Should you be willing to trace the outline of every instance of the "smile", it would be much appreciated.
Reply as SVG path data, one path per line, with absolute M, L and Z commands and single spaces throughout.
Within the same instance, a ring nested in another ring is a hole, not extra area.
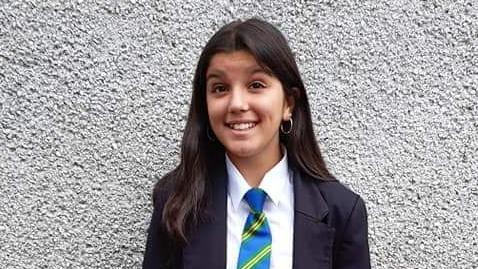
M 239 123 L 227 124 L 225 125 L 234 130 L 246 130 L 254 128 L 257 124 L 257 123 L 250 122 L 248 123 Z

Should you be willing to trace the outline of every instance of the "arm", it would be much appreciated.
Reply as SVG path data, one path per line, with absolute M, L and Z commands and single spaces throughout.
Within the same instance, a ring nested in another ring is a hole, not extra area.
M 338 252 L 335 261 L 334 269 L 370 269 L 370 258 L 368 242 L 368 228 L 366 207 L 363 200 L 359 197 L 358 197 L 345 225 L 342 239 L 338 248 Z

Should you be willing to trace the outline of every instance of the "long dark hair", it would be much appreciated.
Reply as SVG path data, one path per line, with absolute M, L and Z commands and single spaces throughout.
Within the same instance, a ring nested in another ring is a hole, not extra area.
M 327 169 L 321 154 L 314 134 L 309 104 L 303 82 L 301 78 L 292 52 L 286 40 L 279 30 L 269 23 L 258 19 L 250 19 L 245 21 L 235 21 L 224 26 L 208 41 L 200 56 L 194 77 L 192 98 L 185 130 L 182 138 L 180 164 L 157 183 L 153 197 L 157 197 L 166 184 L 171 184 L 168 188 L 172 189 L 163 211 L 163 219 L 167 230 L 171 237 L 183 243 L 187 241 L 186 228 L 188 224 L 196 222 L 201 215 L 205 200 L 206 187 L 208 179 L 208 169 L 217 156 L 224 156 L 224 149 L 221 144 L 208 138 L 208 114 L 206 100 L 206 74 L 211 58 L 216 54 L 222 52 L 226 53 L 243 50 L 251 53 L 259 64 L 281 81 L 286 96 L 294 98 L 295 104 L 292 114 L 294 124 L 291 132 L 287 135 L 281 134 L 280 138 L 281 142 L 287 149 L 289 162 L 298 170 L 318 180 L 334 179 Z

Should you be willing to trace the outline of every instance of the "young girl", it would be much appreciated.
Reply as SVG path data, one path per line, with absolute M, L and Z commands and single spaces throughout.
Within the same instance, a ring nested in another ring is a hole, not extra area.
M 209 40 L 201 54 L 194 77 L 192 99 L 181 146 L 181 163 L 157 183 L 153 194 L 154 209 L 148 233 L 143 268 L 182 268 L 233 269 L 272 268 L 276 269 L 347 268 L 370 268 L 367 234 L 367 216 L 364 202 L 359 196 L 343 186 L 328 172 L 313 132 L 310 109 L 305 89 L 292 53 L 283 35 L 272 24 L 256 19 L 236 21 L 224 26 Z

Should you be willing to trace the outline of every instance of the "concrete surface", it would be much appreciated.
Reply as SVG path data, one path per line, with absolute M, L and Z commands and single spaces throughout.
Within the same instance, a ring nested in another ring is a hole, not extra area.
M 151 210 L 151 192 L 155 175 L 162 175 L 177 164 L 180 138 L 189 104 L 192 74 L 201 49 L 214 31 L 232 19 L 256 16 L 273 22 L 286 34 L 296 55 L 310 97 L 315 127 L 328 164 L 336 176 L 366 199 L 369 212 L 371 253 L 373 268 L 478 268 L 478 91 L 478 3 L 472 0 L 460 1 L 245 1 L 84 1 L 0 1 L 0 268 L 140 268 Z

